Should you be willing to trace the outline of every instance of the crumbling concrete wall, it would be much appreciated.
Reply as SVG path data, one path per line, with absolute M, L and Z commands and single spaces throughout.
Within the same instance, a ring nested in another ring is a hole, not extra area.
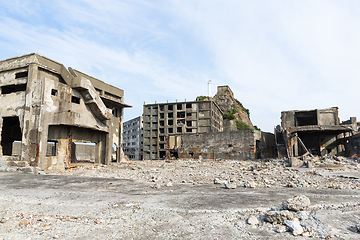
M 175 135 L 169 136 L 168 157 L 171 157 L 175 155 L 180 158 L 193 158 L 197 159 L 201 158 L 206 159 L 236 159 L 240 160 L 249 159 L 253 160 L 259 158 L 274 157 L 274 135 L 270 133 L 265 133 L 254 130 L 247 130 L 243 131 L 221 132 L 213 133 L 182 135 Z

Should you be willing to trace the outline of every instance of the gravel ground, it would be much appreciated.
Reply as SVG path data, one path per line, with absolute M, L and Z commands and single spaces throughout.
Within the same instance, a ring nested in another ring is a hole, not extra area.
M 357 226 L 360 222 L 360 184 L 357 158 L 328 157 L 317 160 L 314 168 L 290 168 L 287 160 L 265 159 L 257 162 L 247 161 L 200 161 L 187 159 L 167 161 L 146 161 L 128 162 L 106 166 L 96 165 L 79 165 L 63 173 L 43 174 L 28 174 L 8 172 L 0 172 L 1 183 L 0 188 L 0 239 L 309 239 L 360 239 Z M 295 232 L 283 223 L 271 223 L 265 219 L 271 210 L 282 214 L 286 209 L 281 202 L 295 196 L 307 196 L 311 204 L 301 211 L 291 210 L 292 220 L 297 221 L 303 230 L 300 235 L 294 236 Z

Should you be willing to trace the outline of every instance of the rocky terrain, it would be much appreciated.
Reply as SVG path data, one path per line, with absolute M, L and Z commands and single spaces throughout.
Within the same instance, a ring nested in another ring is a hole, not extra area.
M 0 193 L 0 239 L 309 239 L 360 239 L 360 187 L 359 158 L 330 157 L 307 159 L 263 159 L 259 161 L 213 161 L 188 159 L 165 161 L 141 161 L 127 162 L 105 166 L 99 165 L 77 165 L 64 173 L 40 174 L 13 173 L 14 168 L 5 169 L 0 174 L 2 181 Z

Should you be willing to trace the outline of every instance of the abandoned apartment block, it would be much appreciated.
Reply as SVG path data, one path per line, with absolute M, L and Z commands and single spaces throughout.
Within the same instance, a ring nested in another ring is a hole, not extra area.
M 140 116 L 133 119 L 124 122 L 123 127 L 123 149 L 124 153 L 129 159 L 130 160 L 141 160 L 143 159 L 142 154 L 142 147 L 143 125 L 143 116 Z
M 340 123 L 337 107 L 326 109 L 320 109 L 300 111 L 283 111 L 281 114 L 281 127 L 277 126 L 275 129 L 275 134 L 278 153 L 278 157 L 291 157 L 311 155 L 323 156 L 332 155 L 336 155 L 349 156 L 353 153 L 354 145 L 352 141 L 354 133 L 357 132 L 357 125 L 355 117 L 350 118 L 350 120 Z
M 120 162 L 122 137 L 122 119 L 124 107 L 131 107 L 123 102 L 124 91 L 71 68 L 66 68 L 61 64 L 38 54 L 35 53 L 0 61 L 0 86 L 1 90 L 0 99 L 1 104 L 0 113 L 1 147 L 0 154 L 1 160 L 15 163 L 19 161 L 44 170 L 62 170 L 83 159 L 93 163 L 108 164 L 111 160 L 111 155 L 115 155 L 116 160 Z
M 144 119 L 143 134 L 143 159 L 164 159 L 166 156 L 166 149 L 168 136 L 172 134 L 193 134 L 211 132 L 218 132 L 222 131 L 222 112 L 215 102 L 211 100 L 206 101 L 199 101 L 183 102 L 152 104 L 148 104 L 144 105 L 144 110 L 143 115 Z

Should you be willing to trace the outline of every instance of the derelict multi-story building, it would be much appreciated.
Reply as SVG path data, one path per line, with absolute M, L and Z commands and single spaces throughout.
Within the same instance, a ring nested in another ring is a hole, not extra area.
M 215 132 L 222 132 L 222 121 L 223 113 L 217 104 L 211 100 L 206 101 L 179 102 L 171 103 L 162 103 L 148 104 L 144 105 L 143 118 L 144 123 L 143 140 L 143 159 L 162 159 L 166 157 L 166 142 L 169 134 L 183 134 Z
M 94 163 L 109 164 L 113 151 L 117 155 L 116 159 L 120 162 L 122 137 L 122 119 L 124 107 L 131 107 L 123 102 L 124 91 L 71 68 L 66 68 L 61 64 L 38 54 L 30 54 L 0 61 L 0 122 L 1 140 L 0 161 L 14 161 L 10 164 L 28 165 L 45 170 L 63 170 L 76 161 L 76 147 L 74 142 L 85 143 L 92 143 L 94 147 Z M 14 141 L 21 144 L 20 154 L 15 155 L 13 149 Z M 54 151 L 46 151 L 48 144 Z
M 123 150 L 125 155 L 131 160 L 142 160 L 142 147 L 143 125 L 143 116 L 140 116 L 135 118 L 128 121 L 124 122 L 123 127 Z

